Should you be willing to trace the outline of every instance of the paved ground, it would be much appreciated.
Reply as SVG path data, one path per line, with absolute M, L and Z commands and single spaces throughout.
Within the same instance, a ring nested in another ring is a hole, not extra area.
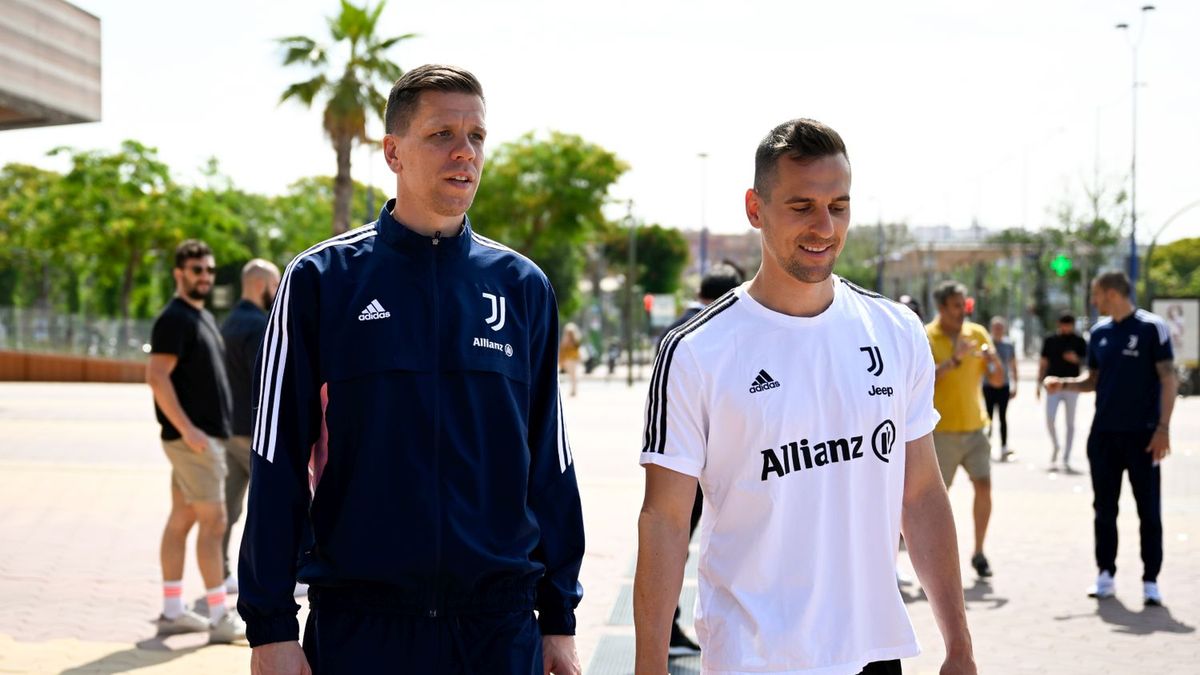
M 140 385 L 0 384 L 0 673 L 148 673 L 247 672 L 248 652 L 244 646 L 207 646 L 196 635 L 157 640 L 150 622 L 159 610 L 158 536 L 167 512 L 168 468 L 159 448 L 148 389 Z M 1118 598 L 1098 604 L 1082 594 L 1094 573 L 1091 560 L 1090 485 L 1086 477 L 1046 473 L 1048 446 L 1040 412 L 1027 381 L 1010 411 L 1016 462 L 994 466 L 996 508 L 987 548 L 997 574 L 990 583 L 975 581 L 967 569 L 967 605 L 982 673 L 1192 673 L 1200 659 L 1200 574 L 1200 412 L 1200 399 L 1181 399 L 1176 410 L 1175 451 L 1164 473 L 1166 566 L 1160 579 L 1168 607 L 1142 609 L 1133 502 L 1127 490 L 1122 505 Z M 627 604 L 643 475 L 637 465 L 643 384 L 635 385 L 586 379 L 578 397 L 566 401 L 588 528 L 588 552 L 582 576 L 587 595 L 580 609 L 579 647 L 586 673 L 628 673 L 631 638 Z M 917 587 L 903 589 L 925 653 L 905 664 L 906 673 L 936 673 L 941 655 L 940 641 L 928 605 Z M 957 514 L 969 515 L 970 485 L 964 480 L 950 491 Z M 199 597 L 202 585 L 191 561 L 185 574 L 185 597 Z M 970 520 L 958 517 L 962 554 L 969 553 Z M 1080 405 L 1079 428 L 1087 430 L 1092 400 L 1085 396 Z M 693 662 L 680 661 L 676 673 L 693 672 Z M 1081 461 L 1086 431 L 1080 431 L 1076 452 Z

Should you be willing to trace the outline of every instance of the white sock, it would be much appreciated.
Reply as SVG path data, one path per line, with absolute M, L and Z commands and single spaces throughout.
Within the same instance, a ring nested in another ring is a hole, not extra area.
M 184 607 L 182 597 L 182 580 L 177 581 L 163 581 L 163 615 L 169 619 L 176 619 L 184 613 Z
M 211 623 L 215 624 L 227 613 L 226 602 L 226 592 L 224 584 L 207 590 L 206 593 L 209 612 L 209 618 Z

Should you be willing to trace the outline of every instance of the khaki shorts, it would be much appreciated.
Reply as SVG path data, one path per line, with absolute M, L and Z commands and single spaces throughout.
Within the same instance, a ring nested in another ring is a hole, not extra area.
M 933 432 L 937 457 L 945 485 L 950 486 L 959 465 L 963 466 L 969 477 L 974 480 L 990 479 L 990 444 L 983 430 L 968 432 Z
M 171 479 L 173 484 L 179 488 L 187 502 L 225 502 L 225 479 L 227 474 L 226 453 L 224 442 L 220 439 L 210 436 L 208 448 L 203 453 L 196 453 L 181 439 L 162 442 L 163 448 L 172 467 Z

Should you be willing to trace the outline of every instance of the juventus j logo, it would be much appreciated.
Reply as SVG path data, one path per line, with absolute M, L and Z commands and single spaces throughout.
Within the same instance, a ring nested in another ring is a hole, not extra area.
M 884 366 L 881 354 L 877 346 L 870 346 L 868 347 L 860 347 L 860 351 L 865 352 L 870 359 L 870 364 L 867 371 L 878 378 L 883 372 Z
M 1138 342 L 1138 335 L 1130 335 L 1128 343 L 1126 349 L 1133 350 L 1137 348 Z
M 491 310 L 491 315 L 484 321 L 489 325 L 493 331 L 499 331 L 504 327 L 506 320 L 506 302 L 504 296 L 497 297 L 496 295 L 484 292 L 481 296 L 490 302 Z

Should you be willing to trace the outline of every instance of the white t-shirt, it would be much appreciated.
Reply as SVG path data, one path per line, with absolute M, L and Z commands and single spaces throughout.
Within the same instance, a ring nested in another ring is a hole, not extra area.
M 766 309 L 747 294 L 748 283 L 730 292 L 664 338 L 651 380 L 641 464 L 655 464 L 699 479 L 703 494 L 696 622 L 705 674 L 792 673 L 854 675 L 870 662 L 915 656 L 920 650 L 896 583 L 895 570 L 905 470 L 905 443 L 931 433 L 939 417 L 933 406 L 934 366 L 922 323 L 908 308 L 835 277 L 833 305 L 816 317 L 797 318 Z

